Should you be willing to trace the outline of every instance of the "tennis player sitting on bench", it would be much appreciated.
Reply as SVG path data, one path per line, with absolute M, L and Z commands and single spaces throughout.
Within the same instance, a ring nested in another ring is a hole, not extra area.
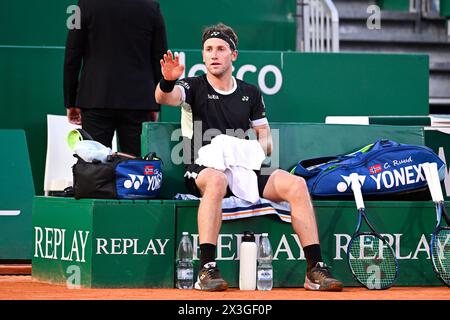
M 218 24 L 205 29 L 202 38 L 203 49 L 202 54 L 207 71 L 206 75 L 177 79 L 183 74 L 185 66 L 179 63 L 179 57 L 168 51 L 161 63 L 163 77 L 156 89 L 155 96 L 158 103 L 166 105 L 182 107 L 182 130 L 184 138 L 191 146 L 191 162 L 187 163 L 185 179 L 189 192 L 202 198 L 198 210 L 198 226 L 200 249 L 200 269 L 195 288 L 199 290 L 212 291 L 227 290 L 228 284 L 221 276 L 215 261 L 216 246 L 222 220 L 221 202 L 224 197 L 230 194 L 227 177 L 223 172 L 209 167 L 200 166 L 193 161 L 198 155 L 194 153 L 192 139 L 196 136 L 202 136 L 209 129 L 215 129 L 224 134 L 231 131 L 241 130 L 245 132 L 252 127 L 266 155 L 270 155 L 272 148 L 272 141 L 269 124 L 265 116 L 265 106 L 260 92 L 255 86 L 232 77 L 232 64 L 237 58 L 237 37 L 233 29 L 223 24 Z M 275 201 L 288 201 L 291 207 L 292 226 L 299 238 L 305 254 L 307 266 L 304 288 L 311 290 L 340 291 L 344 285 L 332 276 L 328 268 L 322 259 L 314 210 L 305 181 L 300 177 L 292 175 L 285 171 L 277 169 L 269 175 L 263 175 L 260 171 L 256 172 L 260 197 Z M 202 140 L 202 146 L 211 142 Z M 201 127 L 194 124 L 201 120 Z

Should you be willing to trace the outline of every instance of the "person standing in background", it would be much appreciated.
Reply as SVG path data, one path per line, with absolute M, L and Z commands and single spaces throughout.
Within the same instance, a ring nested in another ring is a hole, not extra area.
M 81 16 L 81 28 L 69 30 L 66 45 L 64 67 L 64 103 L 67 110 L 67 116 L 70 123 L 80 125 L 97 141 L 110 148 L 115 130 L 117 130 L 120 151 L 139 156 L 141 151 L 140 137 L 142 130 L 142 123 L 146 121 L 157 121 L 160 105 L 155 101 L 154 90 L 162 76 L 159 61 L 167 50 L 167 40 L 165 23 L 158 3 L 152 0 L 78 0 Z

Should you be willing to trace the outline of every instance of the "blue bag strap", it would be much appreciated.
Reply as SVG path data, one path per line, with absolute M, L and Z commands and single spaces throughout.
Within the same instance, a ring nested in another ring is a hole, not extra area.
M 381 150 L 388 147 L 399 146 L 400 144 L 394 141 L 386 139 L 380 139 L 375 142 L 371 144 L 367 145 L 356 151 L 350 154 L 322 157 L 310 159 L 302 160 L 291 170 L 291 173 L 307 178 L 312 177 L 323 171 L 322 165 L 328 164 L 331 162 L 338 163 L 350 158 L 358 157 L 362 156 L 369 151 L 374 151 Z M 312 167 L 312 169 L 306 169 Z
M 162 160 L 162 159 L 157 156 L 156 152 L 150 152 L 146 154 L 143 158 L 143 160 L 154 161 L 160 161 L 162 165 L 163 164 L 164 164 Z
M 386 139 L 379 139 L 374 143 L 372 148 L 369 150 L 380 150 L 389 147 L 393 147 L 400 146 L 400 143 L 398 143 L 394 141 Z
M 327 157 L 323 157 L 311 159 L 302 160 L 295 166 L 291 172 L 291 173 L 304 177 L 311 177 L 316 175 L 322 171 L 323 170 L 318 167 L 311 169 L 306 169 L 310 167 L 328 163 L 328 162 L 336 160 L 340 160 L 340 156 L 329 156 Z
M 145 160 L 158 160 L 160 159 L 156 156 L 156 152 L 150 152 L 146 154 L 143 158 Z

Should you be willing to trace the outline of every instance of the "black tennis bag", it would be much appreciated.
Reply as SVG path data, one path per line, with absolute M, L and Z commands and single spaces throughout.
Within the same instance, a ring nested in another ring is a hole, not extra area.
M 161 189 L 163 178 L 163 164 L 153 151 L 145 157 L 132 159 L 118 155 L 114 155 L 108 156 L 107 161 L 103 163 L 97 160 L 91 162 L 87 162 L 75 154 L 78 159 L 77 163 L 72 167 L 73 173 L 73 188 L 75 199 L 88 198 L 113 199 L 150 199 L 158 197 Z

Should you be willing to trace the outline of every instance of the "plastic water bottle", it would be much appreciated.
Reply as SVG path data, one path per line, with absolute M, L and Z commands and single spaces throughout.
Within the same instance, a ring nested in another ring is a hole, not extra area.
M 257 246 L 255 242 L 255 237 L 253 232 L 245 232 L 240 246 L 240 254 L 239 277 L 239 286 L 240 290 L 255 290 L 256 288 Z
M 257 286 L 258 290 L 271 290 L 273 286 L 273 282 L 272 251 L 271 245 L 268 237 L 268 233 L 263 233 L 260 239 L 260 243 L 258 249 L 258 255 L 257 278 Z
M 183 232 L 182 237 L 179 244 L 177 252 L 176 277 L 176 284 L 177 288 L 182 289 L 193 289 L 193 248 L 191 240 L 189 236 L 188 232 Z

